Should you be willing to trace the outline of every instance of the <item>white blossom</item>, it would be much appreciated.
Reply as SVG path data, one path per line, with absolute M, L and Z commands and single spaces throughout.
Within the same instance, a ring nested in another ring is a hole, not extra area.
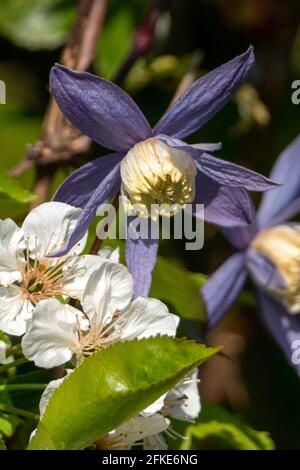
M 118 253 L 107 251 L 99 256 L 93 255 L 87 255 L 79 256 L 86 244 L 86 236 L 65 256 L 59 258 L 50 256 L 66 242 L 74 229 L 82 210 L 63 203 L 55 202 L 50 202 L 41 205 L 31 211 L 25 219 L 21 229 L 10 219 L 0 220 L 0 329 L 9 334 L 16 335 L 22 335 L 26 329 L 26 323 L 31 317 L 33 309 L 39 301 L 54 297 L 71 297 L 80 300 L 87 281 L 92 272 L 112 257 L 112 261 L 118 257 Z
M 23 354 L 40 367 L 51 368 L 65 363 L 74 357 L 77 364 L 94 352 L 119 341 L 136 338 L 140 339 L 160 334 L 174 336 L 178 322 L 178 318 L 169 312 L 166 306 L 161 302 L 155 299 L 141 298 L 132 301 L 133 283 L 132 277 L 124 266 L 114 263 L 104 263 L 101 267 L 93 272 L 88 281 L 83 296 L 83 313 L 78 309 L 62 303 L 54 299 L 43 300 L 36 306 L 32 320 L 22 341 Z

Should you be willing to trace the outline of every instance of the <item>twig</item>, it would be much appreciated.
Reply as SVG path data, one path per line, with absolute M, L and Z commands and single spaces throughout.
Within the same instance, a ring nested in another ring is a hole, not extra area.
M 39 194 L 33 205 L 37 205 L 47 200 L 53 177 L 60 162 L 70 161 L 76 156 L 84 154 L 88 151 L 91 143 L 90 139 L 83 135 L 66 120 L 53 98 L 51 98 L 43 122 L 41 138 L 33 145 L 27 146 L 25 159 L 16 167 L 10 171 L 11 175 L 16 177 L 33 167 L 37 168 L 35 192 Z M 81 0 L 78 7 L 77 14 L 69 39 L 62 54 L 60 62 L 65 65 L 76 70 L 87 70 L 92 63 L 95 53 L 98 39 L 103 23 L 107 6 L 107 0 Z M 43 165 L 44 169 L 40 169 Z

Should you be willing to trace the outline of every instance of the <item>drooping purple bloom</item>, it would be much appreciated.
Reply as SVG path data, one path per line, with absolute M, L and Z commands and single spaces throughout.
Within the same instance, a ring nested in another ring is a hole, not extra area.
M 288 360 L 295 368 L 300 376 L 300 364 L 296 364 L 292 359 L 294 350 L 297 345 L 294 341 L 300 340 L 300 311 L 298 301 L 300 294 L 300 261 L 294 254 L 300 252 L 300 224 L 285 223 L 300 212 L 300 135 L 280 155 L 271 172 L 270 177 L 279 181 L 284 185 L 275 190 L 264 194 L 252 224 L 234 229 L 222 228 L 224 234 L 236 251 L 216 272 L 212 274 L 201 290 L 206 304 L 209 329 L 216 325 L 236 300 L 245 283 L 248 274 L 254 283 L 262 318 L 266 326 L 285 353 Z M 296 276 L 296 285 L 291 284 L 288 274 Z
M 159 146 L 164 150 L 167 146 L 177 163 L 186 174 L 186 179 L 182 181 L 183 195 L 186 199 L 193 193 L 193 203 L 205 204 L 205 219 L 210 222 L 229 227 L 248 224 L 251 220 L 251 205 L 247 191 L 266 191 L 277 185 L 263 176 L 234 164 L 213 157 L 209 152 L 217 149 L 219 145 L 209 144 L 189 145 L 181 140 L 196 131 L 214 116 L 229 100 L 246 78 L 254 62 L 254 51 L 250 47 L 247 52 L 237 57 L 201 78 L 179 97 L 154 128 L 151 129 L 144 115 L 134 102 L 124 91 L 114 84 L 91 74 L 76 72 L 57 64 L 53 69 L 50 80 L 51 91 L 64 115 L 80 130 L 100 145 L 111 149 L 116 152 L 97 159 L 83 166 L 68 177 L 58 190 L 54 198 L 83 209 L 81 218 L 68 242 L 56 255 L 63 255 L 82 237 L 95 215 L 98 207 L 112 198 L 119 191 L 125 177 L 121 178 L 120 169 L 127 173 L 127 178 L 132 186 L 130 171 L 133 166 L 139 167 L 137 146 Z M 135 295 L 146 295 L 150 288 L 151 274 L 156 262 L 158 240 L 134 240 L 128 237 L 126 251 L 127 264 L 135 280 Z M 138 168 L 135 172 L 143 179 L 143 168 Z M 184 159 L 178 161 L 178 155 L 183 155 Z M 194 185 L 188 185 L 194 177 Z

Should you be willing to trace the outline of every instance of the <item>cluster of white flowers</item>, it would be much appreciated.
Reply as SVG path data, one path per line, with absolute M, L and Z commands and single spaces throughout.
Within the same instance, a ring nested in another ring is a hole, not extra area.
M 58 258 L 51 257 L 51 253 L 63 246 L 74 228 L 81 211 L 64 203 L 51 202 L 46 203 L 31 211 L 25 219 L 21 229 L 11 220 L 0 221 L 0 329 L 9 334 L 22 336 L 22 347 L 24 355 L 39 367 L 51 368 L 71 362 L 77 368 L 85 358 L 97 351 L 119 341 L 146 338 L 157 335 L 175 336 L 179 318 L 170 313 L 165 305 L 158 300 L 144 297 L 133 300 L 133 281 L 128 269 L 119 263 L 119 254 L 117 250 L 103 249 L 96 255 L 81 255 L 86 243 L 86 235 L 66 256 Z M 100 449 L 127 449 L 139 443 L 147 449 L 162 449 L 167 447 L 163 432 L 172 437 L 178 436 L 170 425 L 170 418 L 191 421 L 201 412 L 196 369 L 174 388 L 133 419 L 98 439 L 94 445 Z M 49 383 L 41 398 L 40 412 L 42 416 L 53 392 L 73 370 L 69 369 L 65 377 Z M 76 308 L 67 302 L 73 298 Z

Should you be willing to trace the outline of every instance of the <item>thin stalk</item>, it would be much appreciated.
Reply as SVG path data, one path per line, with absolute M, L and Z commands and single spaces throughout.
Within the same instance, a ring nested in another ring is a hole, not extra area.
M 11 356 L 22 355 L 22 348 L 20 343 L 13 346 L 8 349 L 6 355 L 7 357 Z
M 5 385 L 0 385 L 0 392 L 3 391 L 11 391 L 30 390 L 43 390 L 46 388 L 47 384 L 3 384 Z
M 8 405 L 0 403 L 0 411 L 2 411 L 9 414 L 12 414 L 24 417 L 31 419 L 35 421 L 39 421 L 39 415 L 37 415 L 28 411 L 18 408 Z
M 23 357 L 8 363 L 4 365 L 0 366 L 0 374 L 10 369 L 11 368 L 16 367 L 27 362 L 30 362 L 24 357 Z

